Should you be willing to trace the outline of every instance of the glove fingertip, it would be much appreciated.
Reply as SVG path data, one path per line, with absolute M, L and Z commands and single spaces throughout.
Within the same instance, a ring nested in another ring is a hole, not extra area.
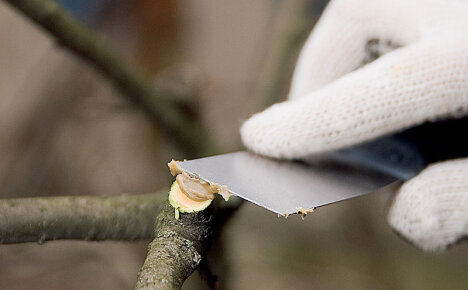
M 282 102 L 274 105 L 264 111 L 254 115 L 243 124 L 240 130 L 242 141 L 247 148 L 255 153 L 275 158 L 290 159 L 303 157 L 303 151 L 308 147 L 296 142 L 299 136 L 305 131 L 304 129 L 298 130 L 297 122 L 301 122 L 297 117 L 297 109 L 289 102 Z
M 273 131 L 273 129 L 267 125 L 267 122 L 264 122 L 261 113 L 253 115 L 249 120 L 245 121 L 241 127 L 240 132 L 242 141 L 246 148 L 256 153 L 272 157 L 280 158 L 281 157 L 278 150 L 275 150 L 274 142 L 271 140 L 266 140 L 267 135 L 269 131 Z
M 428 212 L 424 213 L 427 209 L 427 206 L 419 204 L 415 198 L 414 194 L 405 190 L 403 185 L 402 189 L 399 190 L 390 208 L 388 215 L 388 222 L 394 231 L 403 238 L 417 247 L 425 251 L 432 252 L 440 251 L 445 249 L 445 244 L 441 243 L 436 239 L 431 239 L 431 234 L 437 229 L 437 224 L 431 216 L 427 216 Z
M 468 158 L 437 163 L 430 166 L 424 170 L 418 175 L 404 184 L 397 193 L 390 208 L 387 221 L 394 230 L 421 249 L 434 252 L 445 250 L 448 246 L 455 243 L 468 233 L 468 213 L 466 209 L 468 202 L 468 183 L 465 178 L 468 168 Z

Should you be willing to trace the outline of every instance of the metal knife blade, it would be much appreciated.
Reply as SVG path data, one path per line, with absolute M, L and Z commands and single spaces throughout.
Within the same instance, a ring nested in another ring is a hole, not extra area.
M 208 182 L 226 185 L 231 193 L 281 215 L 298 213 L 298 208 L 310 209 L 373 192 L 381 188 L 396 182 L 398 178 L 374 170 L 370 170 L 353 162 L 333 156 L 322 155 L 314 160 L 308 160 L 312 165 L 299 162 L 274 160 L 245 151 L 233 153 L 198 159 L 178 162 L 179 167 L 190 174 L 194 175 Z

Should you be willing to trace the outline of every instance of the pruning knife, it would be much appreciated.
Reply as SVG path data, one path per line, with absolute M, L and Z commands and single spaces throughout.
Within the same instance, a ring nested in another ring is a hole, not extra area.
M 428 123 L 349 148 L 308 157 L 304 160 L 285 161 L 264 157 L 248 151 L 243 151 L 186 161 L 179 161 L 178 165 L 182 170 L 207 182 L 226 185 L 230 193 L 283 216 L 311 210 L 315 208 L 371 193 L 397 182 L 405 181 L 416 175 L 430 163 L 456 158 L 468 156 L 468 117 L 465 118 Z

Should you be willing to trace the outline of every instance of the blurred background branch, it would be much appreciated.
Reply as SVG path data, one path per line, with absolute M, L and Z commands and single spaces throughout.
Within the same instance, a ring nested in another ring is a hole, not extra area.
M 257 109 L 262 109 L 277 102 L 284 100 L 289 89 L 290 82 L 298 55 L 316 20 L 328 1 L 322 0 L 291 0 L 278 2 L 281 7 L 277 11 L 279 20 L 280 19 L 276 33 L 269 45 L 268 54 L 263 70 L 260 75 L 256 92 L 255 99 L 258 102 Z
M 117 52 L 109 47 L 99 36 L 76 21 L 53 0 L 4 0 L 22 12 L 29 18 L 51 34 L 59 44 L 70 50 L 86 61 L 107 78 L 127 97 L 128 101 L 137 105 L 152 118 L 156 120 L 172 142 L 189 154 L 200 154 L 202 150 L 206 152 L 212 149 L 207 135 L 202 128 L 200 122 L 196 119 L 190 119 L 178 106 L 177 102 L 173 100 L 170 95 L 165 95 L 154 86 L 153 82 L 126 62 L 124 57 L 120 56 Z

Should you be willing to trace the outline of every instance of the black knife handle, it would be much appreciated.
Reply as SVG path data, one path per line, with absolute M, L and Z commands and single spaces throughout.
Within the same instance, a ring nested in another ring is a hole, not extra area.
M 385 136 L 375 140 L 357 145 L 353 147 L 338 151 L 337 154 L 353 162 L 391 175 L 404 180 L 407 180 L 417 174 L 430 163 L 463 157 L 468 157 L 468 117 L 463 118 L 432 122 L 428 122 L 423 124 L 392 135 Z

